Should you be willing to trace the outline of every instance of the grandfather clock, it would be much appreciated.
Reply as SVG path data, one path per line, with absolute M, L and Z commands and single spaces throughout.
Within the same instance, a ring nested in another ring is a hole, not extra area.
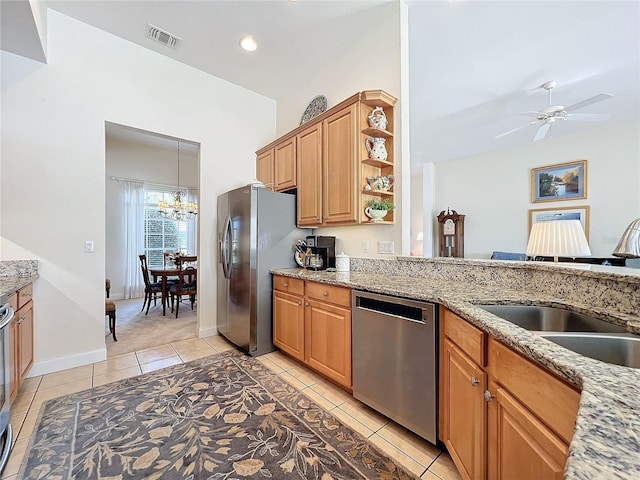
M 464 221 L 465 215 L 460 215 L 454 210 L 447 209 L 446 214 L 444 210 L 438 215 L 439 245 L 439 256 L 444 257 L 464 257 Z

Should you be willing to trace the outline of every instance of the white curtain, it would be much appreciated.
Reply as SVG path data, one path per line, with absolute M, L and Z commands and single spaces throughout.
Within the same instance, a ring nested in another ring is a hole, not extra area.
M 124 299 L 143 297 L 145 287 L 140 266 L 139 255 L 144 253 L 144 191 L 142 182 L 126 180 L 128 181 L 122 181 L 123 189 L 123 209 L 124 231 L 125 261 Z
M 197 223 L 197 217 L 194 219 L 186 220 L 187 230 L 186 243 L 187 253 L 191 255 L 197 255 L 197 229 L 198 221 Z M 187 202 L 190 201 L 198 202 L 197 191 L 191 190 L 187 190 Z

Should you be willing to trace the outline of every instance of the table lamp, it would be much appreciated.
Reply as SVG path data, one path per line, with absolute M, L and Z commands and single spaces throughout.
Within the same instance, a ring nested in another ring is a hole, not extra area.
M 640 218 L 631 223 L 623 234 L 616 248 L 612 253 L 614 256 L 626 258 L 640 258 Z
M 554 262 L 558 262 L 558 257 L 562 256 L 567 257 L 591 256 L 591 252 L 580 220 L 554 220 L 534 223 L 532 226 L 526 251 L 527 256 L 550 256 L 554 257 Z

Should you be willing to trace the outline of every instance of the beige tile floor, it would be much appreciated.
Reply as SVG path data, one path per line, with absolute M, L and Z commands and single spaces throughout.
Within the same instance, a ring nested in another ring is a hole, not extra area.
M 17 480 L 17 473 L 36 422 L 42 402 L 53 398 L 199 358 L 235 348 L 222 337 L 213 336 L 201 339 L 190 339 L 110 358 L 105 361 L 33 378 L 27 378 L 12 406 L 11 421 L 17 440 L 1 479 Z M 423 479 L 436 480 L 454 480 L 461 479 L 448 454 L 437 448 L 359 402 L 350 395 L 279 352 L 274 352 L 257 358 L 265 365 L 328 410 L 343 422 L 367 438 L 379 448 L 407 469 Z

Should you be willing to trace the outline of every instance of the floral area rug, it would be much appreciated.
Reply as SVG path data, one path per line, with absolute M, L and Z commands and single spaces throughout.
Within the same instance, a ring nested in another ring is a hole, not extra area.
M 22 479 L 89 479 L 112 480 L 139 479 L 226 479 L 261 478 L 330 480 L 335 479 L 415 479 L 372 445 L 255 359 L 234 350 L 48 401 L 43 407 L 18 476 Z

